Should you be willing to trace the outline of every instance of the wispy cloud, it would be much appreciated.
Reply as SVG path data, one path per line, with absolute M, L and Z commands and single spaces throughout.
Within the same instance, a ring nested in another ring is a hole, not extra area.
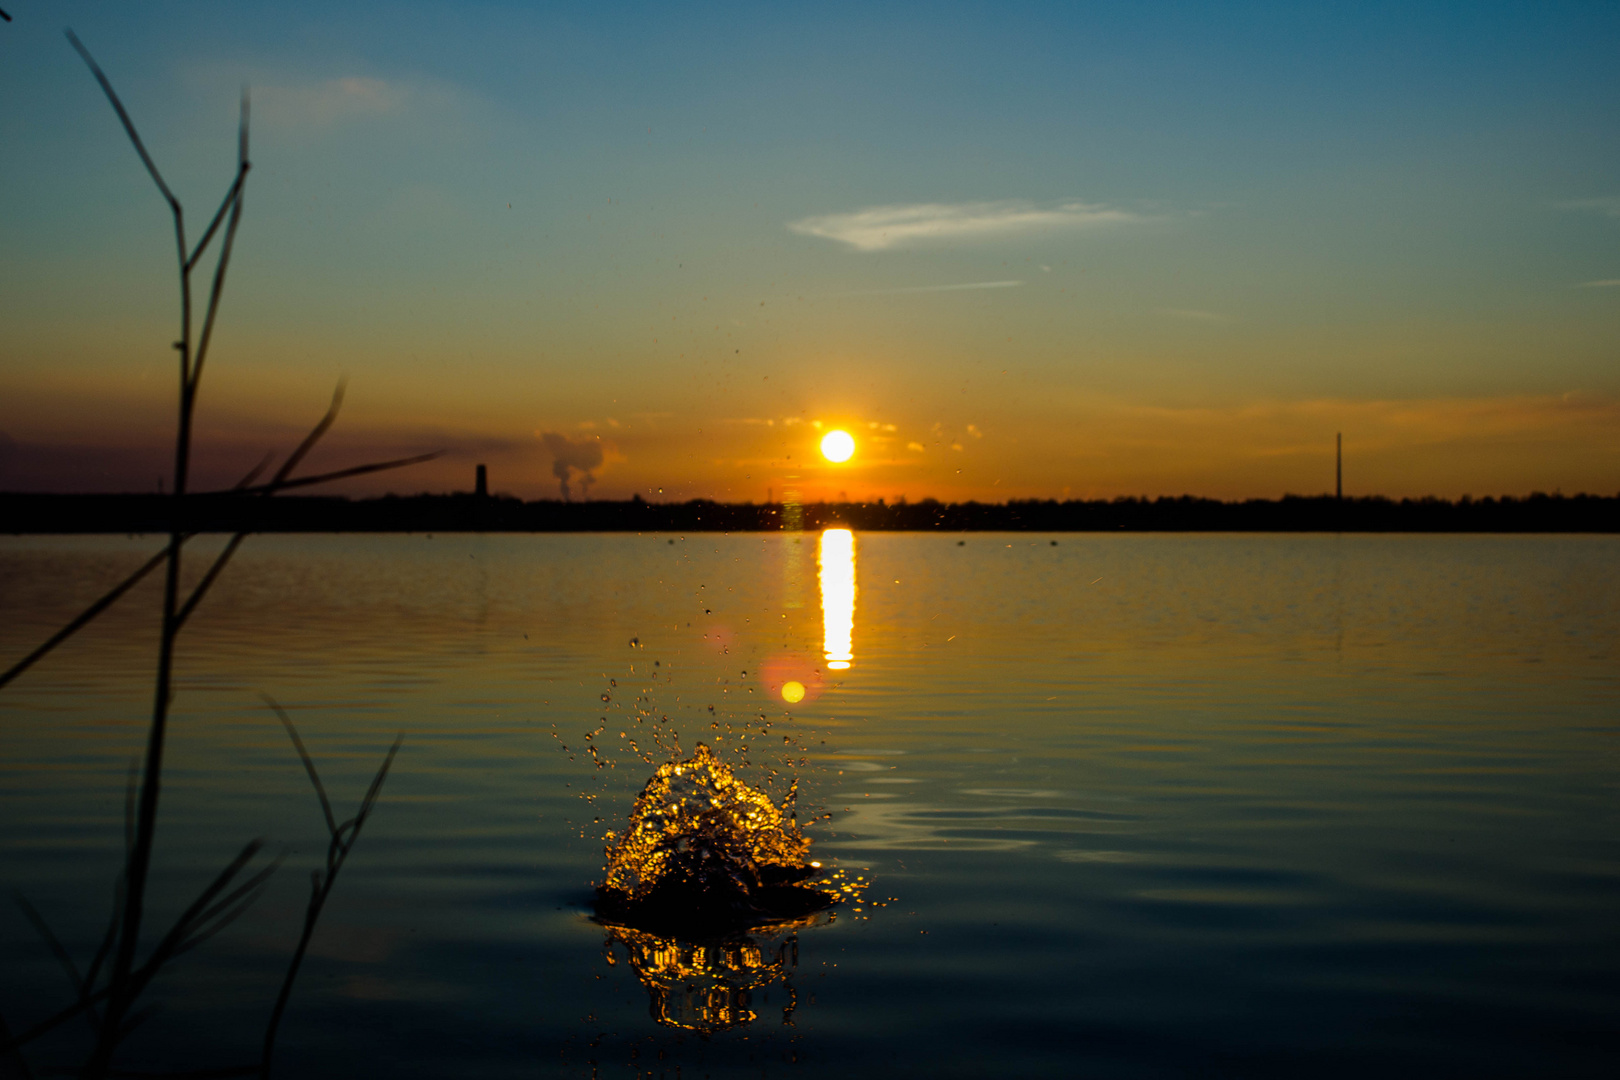
M 254 120 L 279 129 L 323 132 L 363 123 L 373 123 L 403 116 L 416 123 L 459 124 L 475 102 L 464 89 L 452 83 L 425 77 L 382 78 L 355 74 L 320 79 L 282 71 L 260 71 L 251 82 Z M 200 69 L 195 78 L 205 85 L 225 81 L 213 66 Z M 231 71 L 231 79 L 240 78 L 240 72 Z
M 351 120 L 387 115 L 399 111 L 411 96 L 410 89 L 400 84 L 370 77 L 350 76 L 299 85 L 265 85 L 254 88 L 254 108 L 269 122 L 290 126 L 310 125 L 324 127 Z
M 1575 288 L 1599 288 L 1620 287 L 1620 278 L 1615 279 L 1602 279 L 1579 283 Z
M 1595 198 L 1563 201 L 1555 204 L 1559 209 L 1597 213 L 1603 216 L 1614 218 L 1620 218 L 1620 195 Z
M 995 281 L 932 285 L 860 290 L 834 294 L 840 296 L 890 295 L 930 293 L 1015 288 L 1025 284 L 1020 279 Z
M 1214 323 L 1229 323 L 1234 321 L 1232 317 L 1221 313 L 1194 309 L 1184 309 L 1162 308 L 1159 312 L 1170 317 L 1184 320 Z
M 1025 201 L 999 201 L 955 204 L 931 203 L 872 207 L 852 212 L 815 216 L 788 223 L 788 228 L 796 233 L 833 240 L 861 251 L 876 251 L 917 242 L 949 240 L 987 240 L 1019 234 L 1064 230 L 1141 221 L 1139 215 L 1098 204 L 1072 202 L 1044 207 Z

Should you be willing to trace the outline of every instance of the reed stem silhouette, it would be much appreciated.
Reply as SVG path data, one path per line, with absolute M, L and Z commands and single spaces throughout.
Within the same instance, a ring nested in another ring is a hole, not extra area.
M 249 163 L 249 97 L 245 88 L 241 96 L 235 174 L 220 204 L 195 245 L 188 245 L 184 209 L 161 175 L 111 82 L 71 29 L 66 36 L 100 86 L 146 170 L 168 206 L 173 220 L 179 285 L 178 407 L 169 539 L 166 547 L 0 676 L 0 687 L 6 686 L 114 604 L 161 565 L 164 569 L 158 656 L 151 718 L 143 757 L 132 768 L 126 799 L 124 863 L 115 883 L 112 916 L 99 949 L 83 974 L 42 916 L 20 893 L 16 901 L 61 965 L 75 991 L 75 1003 L 16 1035 L 0 1020 L 0 1068 L 29 1076 L 20 1047 L 82 1013 L 93 1028 L 94 1043 L 79 1075 L 95 1080 L 110 1076 L 116 1047 L 142 1018 L 133 1007 L 163 966 L 221 931 L 247 910 L 267 885 L 280 860 L 252 869 L 265 841 L 250 840 L 195 899 L 141 961 L 138 957 L 161 793 L 170 703 L 173 699 L 175 646 L 180 633 L 248 534 L 237 532 L 184 598 L 181 587 L 183 548 L 192 537 L 190 477 L 194 412 L 242 214 Z M 211 1071 L 207 1075 L 268 1075 L 276 1034 L 299 967 L 327 897 L 379 795 L 403 737 L 396 738 L 354 818 L 337 825 L 323 786 L 293 724 L 273 701 L 320 798 L 330 834 L 325 872 L 317 871 L 303 931 L 269 1020 L 259 1064 Z M 270 496 L 283 490 L 415 464 L 439 456 L 433 453 L 294 478 L 292 473 L 335 422 L 345 391 L 340 381 L 327 412 L 266 484 L 254 483 L 273 459 L 270 455 L 230 490 L 207 495 Z M 200 324 L 196 326 L 192 274 L 217 238 L 219 245 Z

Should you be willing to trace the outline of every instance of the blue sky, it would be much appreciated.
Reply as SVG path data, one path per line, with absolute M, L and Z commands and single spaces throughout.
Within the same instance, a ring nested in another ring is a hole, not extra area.
M 308 422 L 341 372 L 352 385 L 333 455 L 448 446 L 452 455 L 417 478 L 357 486 L 464 487 L 472 460 L 491 460 L 497 487 L 530 496 L 555 492 L 544 432 L 604 444 L 594 492 L 761 498 L 767 486 L 921 497 L 1199 492 L 1230 497 L 1323 489 L 1335 430 L 1345 429 L 1357 485 L 1394 494 L 1620 488 L 1620 75 L 1620 9 L 1608 4 L 827 6 L 366 5 L 10 4 L 0 41 L 0 447 L 0 487 L 153 487 L 172 413 L 173 296 L 166 214 L 61 29 L 71 24 L 112 76 L 195 222 L 229 179 L 237 87 L 253 86 L 255 168 L 202 429 L 222 473 Z M 806 442 L 816 422 L 868 432 L 854 463 L 831 471 Z

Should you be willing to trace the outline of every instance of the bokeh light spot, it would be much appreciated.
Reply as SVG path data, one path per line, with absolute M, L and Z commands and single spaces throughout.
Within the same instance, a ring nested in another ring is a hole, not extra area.
M 797 681 L 788 681 L 781 687 L 781 694 L 784 701 L 791 704 L 797 703 L 804 699 L 806 692 L 805 686 Z

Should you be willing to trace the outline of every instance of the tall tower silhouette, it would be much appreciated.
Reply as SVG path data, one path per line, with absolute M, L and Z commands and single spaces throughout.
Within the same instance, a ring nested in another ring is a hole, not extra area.
M 1342 501 L 1342 432 L 1336 434 L 1336 500 Z

